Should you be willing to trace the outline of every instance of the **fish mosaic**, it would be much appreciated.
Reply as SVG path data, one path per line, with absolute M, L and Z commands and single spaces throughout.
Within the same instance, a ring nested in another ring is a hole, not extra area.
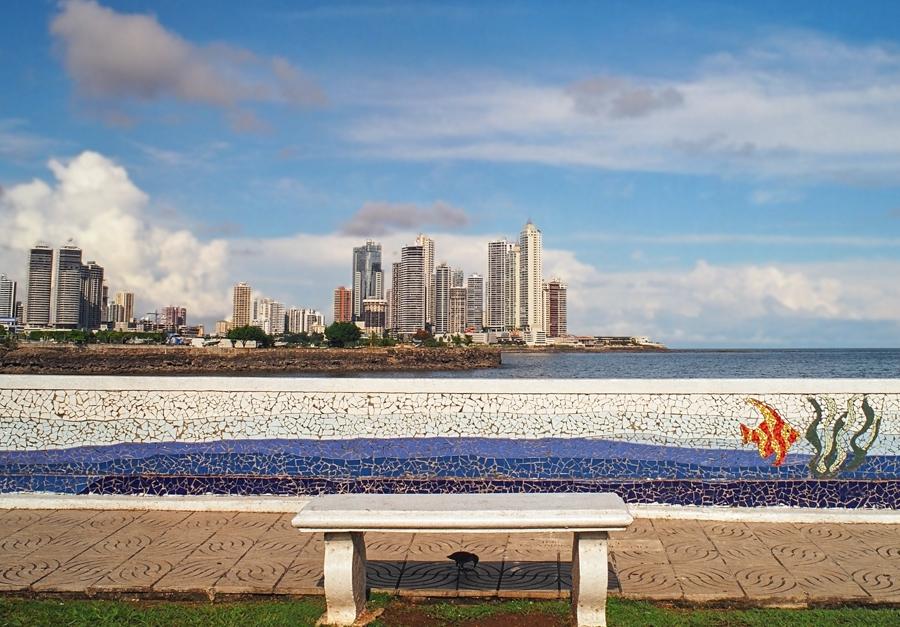
M 866 459 L 868 451 L 877 437 L 881 421 L 870 404 L 867 396 L 856 395 L 847 400 L 846 409 L 840 410 L 836 401 L 830 397 L 823 397 L 824 405 L 815 397 L 807 397 L 815 412 L 815 418 L 806 430 L 806 439 L 816 451 L 808 466 L 815 478 L 832 478 L 843 472 L 853 471 L 861 466 Z
M 764 459 L 774 455 L 773 465 L 777 467 L 782 465 L 789 449 L 799 438 L 799 432 L 788 424 L 774 407 L 757 399 L 748 398 L 747 402 L 760 412 L 763 418 L 759 425 L 752 429 L 741 423 L 740 427 L 743 444 L 755 443 L 758 448 L 760 457 Z

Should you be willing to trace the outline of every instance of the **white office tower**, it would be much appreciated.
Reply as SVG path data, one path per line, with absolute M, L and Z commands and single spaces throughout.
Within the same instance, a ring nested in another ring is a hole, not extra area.
M 55 277 L 55 304 L 53 310 L 54 316 L 51 322 L 56 328 L 69 329 L 79 328 L 82 293 L 82 250 L 76 246 L 69 244 L 58 249 Z
M 353 249 L 352 298 L 352 322 L 362 320 L 363 308 L 362 304 L 364 300 L 369 298 L 380 299 L 384 297 L 384 287 L 382 265 L 382 248 L 380 244 L 368 239 L 364 245 Z
M 446 263 L 439 264 L 435 271 L 434 286 L 435 284 L 434 301 L 435 312 L 433 326 L 434 335 L 445 334 L 449 332 L 450 322 L 450 293 L 452 282 L 452 272 L 450 267 Z
M 0 276 L 0 318 L 16 318 L 16 292 L 17 284 L 9 279 L 5 273 Z
M 463 287 L 451 287 L 449 301 L 449 326 L 448 333 L 455 335 L 465 333 L 467 325 L 467 288 Z
M 425 248 L 419 245 L 403 247 L 401 251 L 400 286 L 398 333 L 405 335 L 413 335 L 418 331 L 425 328 L 425 319 L 427 275 L 425 273 Z
M 425 316 L 426 324 L 433 326 L 435 313 L 435 292 L 434 275 L 435 267 L 434 263 L 435 253 L 435 247 L 434 240 L 423 234 L 419 234 L 416 240 L 416 245 L 423 247 L 423 271 L 426 277 L 425 296 Z
M 484 324 L 484 280 L 482 276 L 478 274 L 474 274 L 468 277 L 466 295 L 467 295 L 465 327 L 475 332 L 482 332 Z
M 519 328 L 520 308 L 519 288 L 520 282 L 519 276 L 520 254 L 519 245 L 503 240 L 488 243 L 488 273 L 485 288 L 484 306 L 486 310 L 486 326 L 491 331 L 500 332 Z
M 520 250 L 519 276 L 520 280 L 520 328 L 525 332 L 536 331 L 543 332 L 545 327 L 544 310 L 542 260 L 542 233 L 538 230 L 530 220 L 525 226 L 520 234 L 519 246 Z
M 391 283 L 391 288 L 389 291 L 389 303 L 390 317 L 389 328 L 394 331 L 399 330 L 400 318 L 400 298 L 402 293 L 401 282 L 402 271 L 400 262 L 392 262 Z
M 51 319 L 51 303 L 54 251 L 48 244 L 39 243 L 30 250 L 27 294 L 25 312 L 25 324 L 29 327 L 48 327 Z
M 269 335 L 280 335 L 284 333 L 286 313 L 284 304 L 268 298 L 263 298 L 254 301 L 253 309 L 254 315 L 253 326 L 257 326 Z

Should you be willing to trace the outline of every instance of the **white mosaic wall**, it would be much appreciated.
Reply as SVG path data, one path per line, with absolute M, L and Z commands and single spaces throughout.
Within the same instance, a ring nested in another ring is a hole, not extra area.
M 850 399 L 860 421 L 863 394 L 880 419 L 878 436 L 868 454 L 900 455 L 900 381 L 759 381 L 586 381 L 456 380 L 450 381 L 297 379 L 73 377 L 0 376 L 0 450 L 19 451 L 121 443 L 196 442 L 231 439 L 473 436 L 516 438 L 585 437 L 701 448 L 746 449 L 740 435 L 740 423 L 754 429 L 763 418 L 746 400 L 754 397 L 776 408 L 787 423 L 803 433 L 815 415 L 807 397 L 830 398 L 842 409 Z M 812 452 L 801 437 L 794 452 Z

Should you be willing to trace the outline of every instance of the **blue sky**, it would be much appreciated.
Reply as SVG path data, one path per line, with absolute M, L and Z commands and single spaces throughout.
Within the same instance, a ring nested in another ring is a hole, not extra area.
M 24 282 L 25 250 L 39 238 L 60 244 L 70 237 L 107 268 L 111 290 L 136 290 L 141 309 L 184 303 L 195 320 L 212 321 L 228 314 L 230 285 L 239 279 L 288 304 L 330 309 L 330 291 L 349 280 L 350 248 L 370 235 L 383 242 L 388 262 L 421 230 L 437 239 L 437 257 L 472 272 L 483 272 L 488 239 L 515 235 L 529 217 L 544 231 L 547 272 L 569 282 L 571 331 L 649 335 L 675 346 L 900 346 L 900 5 L 894 2 L 758 2 L 448 3 L 9 2 L 0 23 L 0 218 L 9 226 L 0 238 L 0 270 Z

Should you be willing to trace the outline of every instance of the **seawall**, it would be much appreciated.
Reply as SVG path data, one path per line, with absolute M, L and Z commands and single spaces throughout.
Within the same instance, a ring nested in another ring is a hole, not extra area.
M 332 492 L 616 491 L 628 502 L 742 507 L 895 508 L 900 496 L 900 380 L 681 380 L 363 379 L 199 377 L 73 377 L 0 375 L 0 491 L 75 494 L 160 495 L 307 495 Z

